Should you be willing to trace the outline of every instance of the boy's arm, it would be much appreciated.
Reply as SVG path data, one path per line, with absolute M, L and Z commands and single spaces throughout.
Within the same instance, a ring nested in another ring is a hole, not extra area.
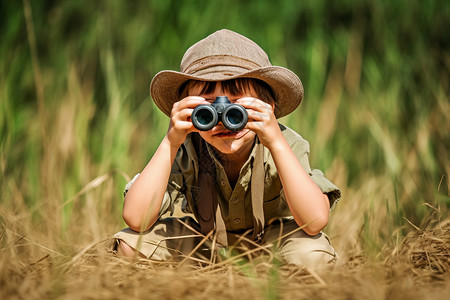
M 166 135 L 150 161 L 130 188 L 127 193 L 124 200 L 123 215 L 124 220 L 130 228 L 136 231 L 140 231 L 148 229 L 157 220 L 165 193 L 171 170 L 178 148 L 170 144 Z
M 330 206 L 328 196 L 322 192 L 305 171 L 296 156 L 283 136 L 281 135 L 280 141 L 269 149 L 275 163 L 280 179 L 282 183 L 286 199 L 291 212 L 295 220 L 299 226 L 306 226 L 302 229 L 309 235 L 316 235 L 327 225 Z
M 254 98 L 242 98 L 235 102 L 244 106 L 247 110 L 249 117 L 249 121 L 247 127 L 255 132 L 264 146 L 268 148 L 275 163 L 284 191 L 287 203 L 296 222 L 300 226 L 304 226 L 303 229 L 308 235 L 316 235 L 327 225 L 330 207 L 328 196 L 324 194 L 305 171 L 283 135 L 276 119 L 273 113 L 273 106 Z
M 189 96 L 180 101 L 175 103 L 171 112 L 171 121 L 166 135 L 150 161 L 130 188 L 127 193 L 124 200 L 123 219 L 132 230 L 139 231 L 146 230 L 154 224 L 158 218 L 160 210 L 172 168 L 178 149 L 186 138 L 187 134 L 198 130 L 194 128 L 189 119 L 194 107 L 200 104 L 209 104 L 204 98 L 193 96 Z

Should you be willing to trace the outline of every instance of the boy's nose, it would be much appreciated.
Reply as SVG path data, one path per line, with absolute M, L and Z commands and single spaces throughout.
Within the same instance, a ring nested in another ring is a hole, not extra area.
M 223 121 L 219 121 L 215 127 L 213 128 L 226 129 L 223 123 L 221 122 Z

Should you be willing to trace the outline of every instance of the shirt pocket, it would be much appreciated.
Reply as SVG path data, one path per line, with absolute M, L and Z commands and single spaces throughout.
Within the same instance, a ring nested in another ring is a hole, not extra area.
M 281 198 L 278 194 L 278 196 L 272 199 L 263 202 L 263 206 L 265 222 L 267 225 L 271 220 L 285 217 L 290 216 L 289 210 L 286 205 L 284 201 L 283 202 Z

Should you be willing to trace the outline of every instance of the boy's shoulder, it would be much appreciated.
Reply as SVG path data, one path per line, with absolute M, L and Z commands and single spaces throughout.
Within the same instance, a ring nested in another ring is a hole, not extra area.
M 304 143 L 309 144 L 307 140 L 302 137 L 299 133 L 288 127 L 287 126 L 280 123 L 278 123 L 281 131 L 288 144 L 292 146 L 293 144 L 298 143 Z

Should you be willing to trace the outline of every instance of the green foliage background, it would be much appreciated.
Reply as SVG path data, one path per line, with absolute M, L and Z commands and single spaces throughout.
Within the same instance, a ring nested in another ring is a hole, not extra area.
M 418 225 L 425 221 L 430 210 L 421 204 L 426 202 L 445 213 L 449 205 L 450 104 L 448 99 L 450 58 L 448 33 L 450 14 L 450 3 L 445 0 L 425 1 L 395 0 L 294 1 L 254 0 L 202 1 L 198 0 L 122 1 L 115 0 L 43 1 L 25 0 L 21 1 L 3 1 L 0 5 L 0 172 L 2 212 L 17 216 L 26 227 L 45 232 L 50 244 L 71 233 L 70 243 L 107 235 L 121 228 L 121 192 L 128 179 L 143 168 L 165 133 L 169 121 L 153 104 L 148 94 L 148 86 L 153 76 L 162 69 L 178 69 L 182 55 L 189 46 L 218 29 L 227 28 L 248 36 L 266 50 L 273 64 L 287 67 L 300 76 L 305 88 L 305 99 L 299 109 L 281 121 L 299 132 L 311 142 L 311 166 L 322 169 L 343 188 L 344 199 L 329 227 L 346 230 L 354 218 L 361 218 L 362 227 L 357 228 L 364 244 L 378 249 L 400 228 L 405 228 L 403 217 Z

